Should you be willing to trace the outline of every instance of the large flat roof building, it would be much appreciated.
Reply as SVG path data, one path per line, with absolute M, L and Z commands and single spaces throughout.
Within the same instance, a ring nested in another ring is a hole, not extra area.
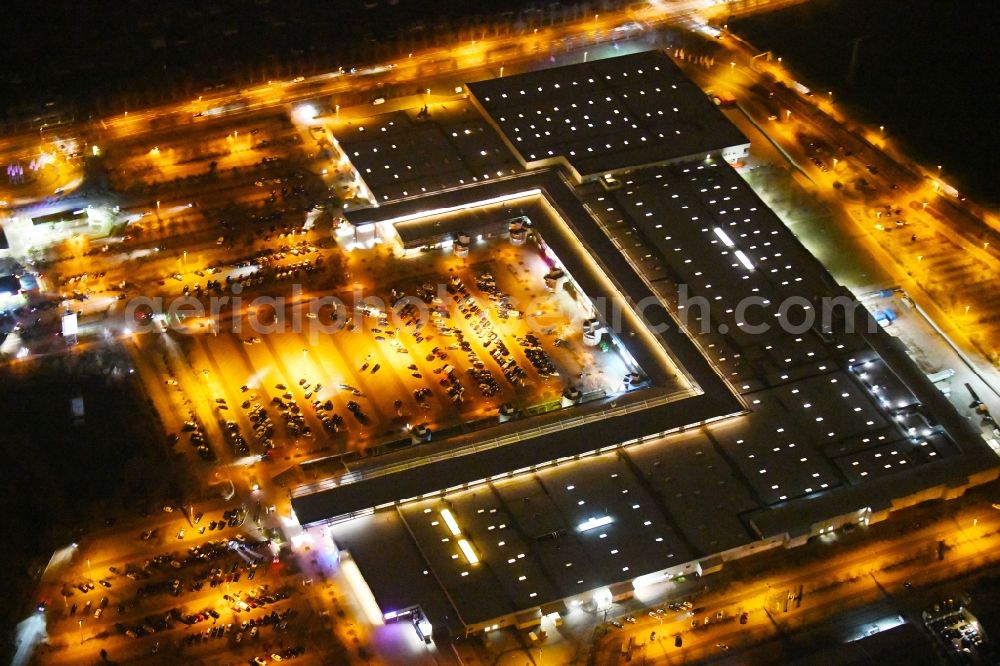
M 521 172 L 523 169 L 490 124 L 466 100 L 436 107 L 428 117 L 421 116 L 417 110 L 397 111 L 376 116 L 357 123 L 346 124 L 337 130 L 335 136 L 342 152 L 350 160 L 358 175 L 372 192 L 377 203 L 435 192 Z
M 531 72 L 514 77 L 485 80 L 469 84 L 472 98 L 499 131 L 526 169 L 560 165 L 578 182 L 639 167 L 704 159 L 708 155 L 723 156 L 744 154 L 749 142 L 713 105 L 706 95 L 661 51 L 647 51 L 620 57 Z
M 953 497 L 1000 474 L 997 457 L 908 358 L 899 341 L 885 334 L 724 160 L 744 153 L 748 142 L 664 54 L 651 52 L 470 84 L 475 109 L 457 111 L 482 145 L 434 141 L 447 154 L 437 187 L 427 178 L 404 185 L 375 171 L 404 174 L 412 157 L 383 147 L 410 145 L 426 133 L 447 137 L 433 116 L 409 138 L 395 113 L 364 125 L 386 137 L 362 150 L 360 140 L 338 133 L 339 143 L 361 173 L 381 206 L 347 213 L 353 225 L 380 229 L 379 237 L 407 249 L 450 252 L 457 233 L 471 228 L 503 230 L 510 219 L 524 219 L 587 296 L 610 296 L 624 308 L 618 338 L 650 378 L 641 390 L 565 410 L 498 424 L 493 428 L 359 462 L 347 474 L 294 490 L 293 509 L 302 525 L 324 525 L 339 548 L 351 552 L 383 613 L 419 608 L 434 626 L 467 633 L 503 626 L 530 626 L 542 616 L 605 593 L 619 598 L 651 582 L 717 570 L 725 561 L 775 547 L 792 546 L 850 524 L 878 522 L 892 511 L 926 499 Z M 616 189 L 588 182 L 614 172 Z

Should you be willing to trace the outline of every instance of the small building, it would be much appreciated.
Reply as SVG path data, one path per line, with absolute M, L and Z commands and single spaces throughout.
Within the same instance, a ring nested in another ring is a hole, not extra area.
M 77 228 L 89 224 L 90 217 L 88 208 L 83 209 L 69 210 L 63 210 L 51 213 L 31 217 L 32 224 L 36 226 L 43 225 L 49 225 L 63 227 L 70 227 Z
M 424 219 L 398 222 L 388 225 L 383 224 L 382 237 L 395 238 L 396 242 L 402 249 L 404 253 L 418 251 L 425 248 L 438 248 L 455 247 L 457 256 L 465 256 L 470 245 L 476 242 L 508 233 L 507 221 L 504 217 L 479 216 L 470 223 L 470 219 L 444 215 Z M 465 245 L 464 254 L 457 246 Z

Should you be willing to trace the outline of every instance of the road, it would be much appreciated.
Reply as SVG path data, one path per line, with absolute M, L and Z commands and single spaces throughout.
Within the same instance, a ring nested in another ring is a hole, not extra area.
M 1000 543 L 1000 512 L 984 501 L 913 529 L 912 524 L 864 528 L 873 532 L 870 537 L 841 548 L 832 540 L 801 559 L 790 552 L 782 555 L 788 566 L 765 575 L 749 576 L 715 591 L 711 577 L 704 580 L 711 590 L 691 598 L 697 611 L 692 618 L 685 613 L 666 612 L 663 623 L 647 614 L 650 609 L 628 609 L 636 623 L 622 622 L 624 609 L 614 609 L 608 617 L 624 624 L 624 629 L 609 628 L 596 647 L 599 663 L 619 663 L 621 643 L 630 637 L 648 663 L 692 663 L 722 654 L 719 643 L 726 645 L 739 663 L 737 651 L 768 639 L 781 636 L 886 599 L 905 598 L 910 594 L 903 582 L 923 587 L 999 561 L 996 548 Z M 947 547 L 942 561 L 937 559 L 937 541 L 943 540 Z M 674 637 L 680 635 L 684 641 L 681 648 L 674 647 Z M 748 623 L 740 625 L 737 618 L 746 611 Z M 653 630 L 658 635 L 654 643 L 648 639 Z M 894 535 L 883 528 L 896 529 Z
M 195 99 L 135 110 L 74 125 L 60 125 L 57 130 L 61 136 L 96 136 L 106 143 L 141 135 L 152 138 L 156 130 L 211 121 L 221 117 L 232 119 L 244 114 L 280 108 L 302 101 L 368 91 L 378 83 L 393 84 L 426 81 L 446 65 L 448 73 L 455 74 L 485 67 L 516 64 L 533 60 L 546 53 L 557 53 L 560 49 L 609 41 L 632 35 L 632 30 L 615 30 L 634 20 L 648 28 L 691 21 L 694 17 L 711 16 L 722 10 L 711 0 L 652 1 L 648 7 L 632 7 L 588 16 L 575 21 L 538 28 L 523 34 L 508 33 L 410 53 L 394 62 L 369 63 L 349 72 L 337 71 L 286 81 L 275 81 L 237 90 L 223 90 L 201 95 Z M 729 15 L 770 11 L 802 0 L 765 0 L 753 3 L 738 2 L 725 7 Z M 34 132 L 0 139 L 0 155 L 17 150 L 38 138 Z

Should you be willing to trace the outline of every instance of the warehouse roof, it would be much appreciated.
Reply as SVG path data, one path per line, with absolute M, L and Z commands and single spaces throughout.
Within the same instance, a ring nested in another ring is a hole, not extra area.
M 475 99 L 528 167 L 539 166 L 561 157 L 583 178 L 638 166 L 696 159 L 748 141 L 662 51 L 646 52 L 470 83 L 469 88 Z

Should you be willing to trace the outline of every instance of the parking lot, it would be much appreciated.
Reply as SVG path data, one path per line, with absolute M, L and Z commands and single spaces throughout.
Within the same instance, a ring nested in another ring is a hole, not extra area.
M 270 117 L 217 127 L 208 125 L 201 132 L 201 140 L 193 143 L 189 135 L 162 135 L 155 144 L 139 141 L 121 143 L 108 153 L 107 161 L 109 172 L 116 187 L 127 188 L 140 184 L 164 183 L 190 177 L 279 160 L 289 157 L 303 141 L 286 118 Z
M 128 655 L 158 663 L 204 661 L 233 651 L 246 660 L 259 658 L 267 662 L 293 660 L 332 646 L 315 641 L 307 619 L 314 616 L 293 560 L 280 553 L 277 545 L 258 535 L 247 525 L 252 508 L 233 504 L 227 508 L 196 511 L 185 520 L 173 520 L 154 529 L 137 530 L 130 543 L 119 537 L 115 542 L 86 544 L 81 552 L 68 554 L 73 564 L 65 569 L 57 588 L 46 592 L 49 631 L 53 648 L 52 663 L 74 663 L 77 647 L 91 654 L 101 649 L 119 660 Z
M 465 259 L 434 252 L 390 260 L 383 251 L 355 249 L 350 259 L 354 284 L 373 284 L 374 293 L 362 292 L 385 306 L 353 306 L 355 294 L 337 293 L 345 308 L 311 306 L 313 292 L 283 313 L 288 331 L 254 334 L 253 321 L 275 322 L 273 306 L 248 307 L 238 333 L 200 334 L 192 339 L 187 356 L 201 387 L 175 386 L 181 392 L 201 391 L 211 400 L 236 457 L 264 453 L 283 444 L 340 452 L 362 450 L 376 443 L 406 439 L 413 428 L 421 424 L 437 432 L 482 419 L 495 424 L 499 408 L 505 404 L 519 411 L 546 410 L 559 406 L 563 390 L 572 385 L 586 398 L 621 392 L 628 369 L 621 357 L 582 342 L 583 307 L 568 290 L 548 290 L 544 277 L 549 269 L 537 248 L 515 248 L 501 241 L 480 243 Z M 194 434 L 192 444 L 202 444 Z

